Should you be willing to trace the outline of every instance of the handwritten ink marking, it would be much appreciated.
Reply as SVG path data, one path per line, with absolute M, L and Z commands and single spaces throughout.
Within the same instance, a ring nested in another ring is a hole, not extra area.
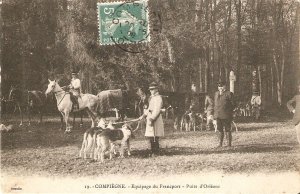
M 18 187 L 11 187 L 11 190 L 22 190 L 22 188 Z

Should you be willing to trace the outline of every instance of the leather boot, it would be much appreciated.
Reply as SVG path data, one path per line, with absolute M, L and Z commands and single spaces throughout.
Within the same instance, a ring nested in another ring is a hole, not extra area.
M 154 138 L 152 137 L 149 138 L 150 142 L 150 151 L 149 156 L 151 157 L 154 153 L 155 152 L 154 149 L 155 151 Z
M 77 110 L 78 104 L 78 102 L 75 96 L 71 93 L 70 94 L 70 98 L 72 102 L 72 111 L 75 110 Z
M 159 155 L 159 137 L 155 137 L 154 148 L 154 153 L 155 155 Z
M 226 137 L 227 135 L 227 139 L 228 145 L 227 146 L 231 147 L 232 143 L 232 133 L 231 132 L 227 132 Z
M 218 137 L 219 135 L 219 146 L 218 144 L 217 148 L 222 147 L 223 143 L 224 136 L 224 132 L 222 131 L 223 132 L 219 132 Z

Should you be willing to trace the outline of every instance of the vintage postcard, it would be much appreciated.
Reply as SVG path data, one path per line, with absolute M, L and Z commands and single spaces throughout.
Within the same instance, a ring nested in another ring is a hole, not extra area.
M 1 193 L 223 193 L 262 193 L 295 194 L 300 192 L 300 2 L 296 0 L 112 0 L 28 0 L 0 0 L 0 77 L 1 121 L 0 125 L 1 145 Z

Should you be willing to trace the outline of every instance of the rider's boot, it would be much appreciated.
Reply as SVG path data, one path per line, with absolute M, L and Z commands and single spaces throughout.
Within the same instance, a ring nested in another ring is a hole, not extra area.
M 71 95 L 72 107 L 72 111 L 75 111 L 79 109 L 79 105 L 77 97 L 73 95 Z
M 230 147 L 232 146 L 232 132 L 230 131 L 231 132 L 226 132 L 227 134 L 226 133 L 227 138 L 227 142 L 228 142 L 227 146 Z
M 77 98 L 76 101 L 74 105 L 74 109 L 77 110 L 79 109 L 79 105 L 78 100 Z

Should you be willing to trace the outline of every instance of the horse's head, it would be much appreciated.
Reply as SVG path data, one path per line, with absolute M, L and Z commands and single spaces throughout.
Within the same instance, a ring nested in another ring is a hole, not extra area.
M 147 94 L 145 89 L 141 88 L 137 88 L 137 92 L 136 93 L 140 101 L 143 101 L 141 102 L 146 103 L 148 99 L 149 96 Z
M 8 101 L 12 101 L 16 100 L 17 94 L 17 88 L 15 86 L 11 86 L 11 87 L 9 92 Z
M 49 93 L 54 92 L 55 92 L 57 83 L 56 80 L 52 81 L 48 79 L 49 81 L 49 83 L 47 89 L 45 93 L 46 97 Z

